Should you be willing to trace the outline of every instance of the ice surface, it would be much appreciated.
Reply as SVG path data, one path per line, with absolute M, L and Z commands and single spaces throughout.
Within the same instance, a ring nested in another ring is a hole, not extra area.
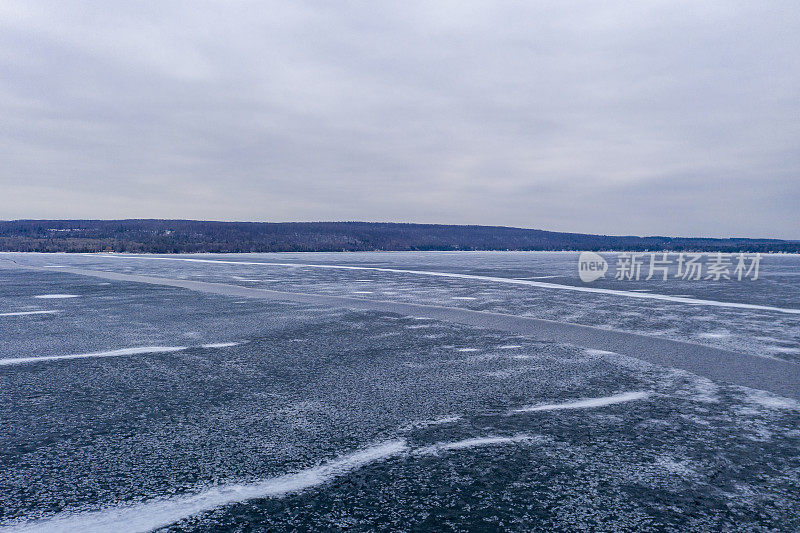
M 164 531 L 496 530 L 523 531 L 584 530 L 800 530 L 800 410 L 796 401 L 666 368 L 606 351 L 586 350 L 531 337 L 391 313 L 242 299 L 118 281 L 106 285 L 56 269 L 42 273 L 0 268 L 0 308 L 11 313 L 39 310 L 60 312 L 0 321 L 0 357 L 10 359 L 63 354 L 83 356 L 132 347 L 184 348 L 172 356 L 136 356 L 0 366 L 0 528 L 114 530 L 122 520 L 143 528 L 163 527 Z M 288 254 L 190 257 L 234 260 L 233 265 L 62 255 L 64 265 L 224 283 L 275 290 L 337 295 L 365 289 L 375 293 L 363 297 L 522 315 L 668 337 L 793 361 L 800 346 L 800 320 L 796 315 L 766 310 L 720 307 L 448 277 L 328 268 L 265 266 L 261 262 L 334 264 L 505 278 L 553 276 L 557 285 L 575 278 L 573 254 L 506 254 L 364 254 Z M 696 295 L 698 299 L 790 308 L 800 305 L 799 257 L 765 257 L 763 279 L 753 283 L 628 284 L 606 280 L 598 288 Z M 398 446 L 394 454 L 342 465 L 336 474 L 320 469 L 384 443 Z M 30 299 L 40 294 L 76 294 L 67 307 L 56 301 Z M 17 262 L 48 263 L 52 256 L 16 254 Z M 540 412 L 513 412 L 528 406 Z
M 679 301 L 625 298 L 610 294 L 557 290 L 528 286 L 510 287 L 506 284 L 467 278 L 449 278 L 389 272 L 375 275 L 380 284 L 368 298 L 440 305 L 445 298 L 455 306 L 591 325 L 683 340 L 689 339 L 730 350 L 741 350 L 764 357 L 800 362 L 800 353 L 790 349 L 800 347 L 800 321 L 794 314 L 767 310 L 772 307 L 794 309 L 800 307 L 800 291 L 796 282 L 796 269 L 800 267 L 800 257 L 789 255 L 766 255 L 760 279 L 755 282 L 660 281 L 632 282 L 600 280 L 588 288 L 621 290 L 640 295 L 642 290 L 673 297 L 761 306 L 766 309 L 704 306 Z M 523 279 L 536 272 L 565 281 L 565 286 L 575 282 L 577 254 L 559 253 L 466 252 L 462 253 L 414 253 L 392 254 L 373 253 L 335 254 L 251 254 L 219 256 L 179 257 L 173 259 L 202 259 L 214 263 L 116 258 L 113 262 L 99 255 L 67 256 L 73 264 L 108 270 L 118 270 L 170 277 L 181 277 L 176 272 L 193 272 L 211 281 L 228 282 L 235 276 L 253 279 L 280 272 L 282 277 L 253 285 L 277 290 L 346 295 L 362 284 L 356 274 L 364 271 L 276 266 L 296 261 L 352 266 L 387 267 L 397 270 L 425 271 Z M 720 323 L 731 332 L 731 336 L 717 337 L 715 331 Z M 32 261 L 36 254 L 15 254 L 15 261 Z M 477 300 L 454 300 L 452 296 L 470 296 Z
M 328 269 L 359 270 L 369 270 L 379 272 L 420 275 L 438 277 L 475 280 L 514 285 L 523 285 L 533 287 L 629 297 L 708 306 L 770 311 L 793 314 L 800 314 L 800 308 L 788 308 L 766 305 L 760 305 L 738 302 L 731 302 L 701 299 L 653 293 L 610 289 L 595 287 L 558 284 L 546 282 L 539 282 L 520 279 L 434 271 L 401 269 L 343 265 L 296 263 L 254 262 L 146 256 L 128 256 L 108 255 L 102 257 L 130 259 L 163 260 L 227 264 L 297 267 Z

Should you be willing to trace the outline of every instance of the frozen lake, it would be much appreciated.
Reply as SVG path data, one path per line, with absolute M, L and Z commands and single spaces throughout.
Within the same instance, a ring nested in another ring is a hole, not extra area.
M 800 256 L 765 256 L 759 281 L 598 281 L 588 286 L 579 282 L 574 253 L 373 253 L 161 256 L 0 254 L 0 531 L 168 531 L 327 530 L 662 529 L 800 530 L 800 401 L 721 379 L 657 364 L 640 335 L 668 347 L 679 341 L 685 354 L 740 354 L 757 375 L 760 368 L 795 368 L 800 360 Z M 483 312 L 635 334 L 625 355 L 597 349 L 592 328 L 576 344 L 455 320 L 433 308 Z M 112 278 L 115 274 L 200 283 L 195 290 Z M 319 296 L 303 300 L 253 296 L 262 290 Z M 393 312 L 392 304 L 414 304 L 407 312 Z M 69 272 L 68 268 L 95 272 L 89 276 Z

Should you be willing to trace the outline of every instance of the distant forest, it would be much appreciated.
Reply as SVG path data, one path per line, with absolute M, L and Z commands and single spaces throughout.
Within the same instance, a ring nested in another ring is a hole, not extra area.
M 612 236 L 557 232 L 494 226 L 465 226 L 391 223 L 341 222 L 265 223 L 259 222 L 223 222 L 180 220 L 21 220 L 0 222 L 0 251 L 64 252 L 188 253 L 193 252 L 227 253 L 240 252 L 317 251 L 363 251 L 386 250 L 402 251 L 425 250 L 596 250 L 659 251 L 782 252 L 800 252 L 800 241 L 734 238 L 730 239 Z

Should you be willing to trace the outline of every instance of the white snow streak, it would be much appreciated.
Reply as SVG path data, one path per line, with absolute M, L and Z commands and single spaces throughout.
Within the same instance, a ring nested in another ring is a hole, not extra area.
M 182 351 L 192 348 L 189 346 L 143 346 L 87 353 L 46 356 L 30 357 L 8 358 L 0 359 L 0 366 L 5 366 L 44 362 L 66 360 L 93 358 L 116 357 L 132 355 L 146 354 L 169 353 Z M 202 345 L 199 347 L 208 349 L 229 347 L 241 344 L 234 342 L 225 342 L 221 343 L 211 343 Z
M 185 346 L 145 346 L 143 347 L 126 348 L 106 351 L 88 353 L 48 356 L 32 357 L 10 358 L 0 359 L 0 366 L 4 366 L 51 361 L 76 359 L 91 358 L 113 357 L 151 353 L 165 353 L 181 351 L 189 348 Z
M 236 346 L 242 344 L 238 342 L 222 342 L 218 343 L 214 343 L 204 344 L 200 346 L 206 349 L 223 348 Z
M 400 428 L 401 431 L 408 431 L 427 428 L 427 427 L 443 425 L 457 422 L 463 418 L 459 415 L 454 415 L 450 416 L 444 416 L 429 420 L 422 420 L 410 423 Z
M 535 412 L 540 411 L 547 411 L 571 409 L 582 409 L 600 407 L 621 403 L 637 400 L 645 399 L 649 396 L 648 392 L 638 391 L 640 392 L 629 392 L 606 397 L 592 398 L 562 403 L 547 404 L 525 407 L 513 410 L 511 413 Z
M 8 312 L 0 313 L 0 317 L 13 316 L 25 316 L 29 315 L 50 314 L 54 314 L 60 312 L 56 310 L 38 310 L 36 311 L 30 311 Z

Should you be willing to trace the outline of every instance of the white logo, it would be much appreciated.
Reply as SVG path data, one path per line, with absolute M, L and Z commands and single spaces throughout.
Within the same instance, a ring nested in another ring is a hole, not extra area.
M 578 270 L 581 281 L 588 283 L 596 280 L 604 276 L 608 269 L 608 264 L 604 258 L 595 252 L 581 252 L 578 262 Z

